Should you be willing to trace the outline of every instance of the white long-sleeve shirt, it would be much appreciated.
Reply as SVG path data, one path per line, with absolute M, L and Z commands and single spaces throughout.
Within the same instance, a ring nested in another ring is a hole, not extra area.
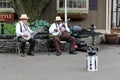
M 23 36 L 24 33 L 22 32 L 26 31 L 27 28 L 27 32 L 28 30 L 31 34 L 32 33 L 34 32 L 29 28 L 30 27 L 26 25 L 24 28 L 24 26 L 22 22 L 23 21 L 21 21 L 17 23 L 16 26 L 16 35 L 19 36 Z M 22 30 L 21 32 L 21 28 L 22 26 Z M 25 28 L 26 26 L 26 30 Z M 21 24 L 21 25 L 20 26 L 20 24 Z
M 67 25 L 65 28 L 61 26 L 64 25 L 62 23 L 58 25 L 57 23 L 53 23 L 50 27 L 49 29 L 49 33 L 54 33 L 54 29 L 60 29 L 60 31 L 64 31 L 67 30 L 65 31 L 70 32 L 70 30 Z

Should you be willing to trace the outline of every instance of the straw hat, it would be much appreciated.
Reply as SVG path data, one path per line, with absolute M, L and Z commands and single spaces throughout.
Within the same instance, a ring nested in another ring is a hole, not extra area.
M 19 19 L 29 19 L 29 17 L 27 17 L 27 14 L 22 14 Z
M 56 16 L 55 20 L 53 21 L 62 21 L 62 20 L 60 16 Z

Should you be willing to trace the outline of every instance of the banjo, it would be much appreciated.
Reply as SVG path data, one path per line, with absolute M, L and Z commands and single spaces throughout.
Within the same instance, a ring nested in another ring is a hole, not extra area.
M 32 33 L 31 33 L 28 31 L 24 31 L 21 33 L 29 35 L 27 36 L 29 37 L 22 36 L 25 40 L 29 40 L 31 37 L 32 39 L 34 35 L 40 32 L 36 31 Z
M 51 33 L 52 35 L 52 36 L 56 37 L 61 35 L 62 33 L 58 28 L 56 33 L 55 31 Z
M 57 27 L 55 27 L 53 32 L 50 34 L 54 37 L 57 37 L 61 35 L 62 34 L 61 29 L 61 27 L 58 27 L 56 23 L 55 26 Z M 56 31 L 55 32 L 55 30 L 56 30 Z

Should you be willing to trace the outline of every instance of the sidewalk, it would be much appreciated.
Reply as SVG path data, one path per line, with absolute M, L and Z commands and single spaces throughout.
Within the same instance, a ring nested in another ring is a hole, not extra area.
M 78 54 L 76 55 L 71 55 L 66 52 L 63 52 L 61 56 L 56 56 L 52 54 L 48 56 L 48 52 L 35 53 L 35 56 L 31 57 L 31 56 L 22 57 L 17 54 L 13 53 L 0 53 L 0 80 L 119 80 L 120 76 L 119 77 L 120 69 L 120 45 L 100 45 L 100 51 L 96 54 L 98 54 L 98 64 L 99 66 L 98 71 L 94 72 L 88 72 L 86 69 L 86 57 L 87 53 L 78 51 Z

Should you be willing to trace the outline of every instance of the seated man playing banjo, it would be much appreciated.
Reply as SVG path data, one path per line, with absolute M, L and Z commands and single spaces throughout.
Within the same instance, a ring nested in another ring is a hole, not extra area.
M 27 24 L 27 22 L 29 18 L 28 16 L 27 18 L 27 14 L 22 14 L 20 18 L 19 17 L 20 21 L 16 24 L 16 34 L 18 38 L 17 39 L 21 44 L 21 52 L 22 50 L 21 56 L 24 57 L 25 57 L 25 52 L 24 51 L 26 43 L 27 42 L 31 43 L 30 44 L 29 50 L 27 54 L 27 55 L 32 56 L 34 56 L 33 51 L 34 51 L 35 41 L 32 37 L 31 39 L 31 34 L 34 33 L 29 27 Z M 36 31 L 39 32 L 40 32 L 40 30 Z
M 51 25 L 49 29 L 49 33 L 53 34 L 51 35 L 54 36 L 53 40 L 55 44 L 56 53 L 56 57 L 57 56 L 61 55 L 62 52 L 60 46 L 60 41 L 63 40 L 61 41 L 66 41 L 70 43 L 69 50 L 69 54 L 77 54 L 75 51 L 75 44 L 76 46 L 75 38 L 69 35 L 68 32 L 70 31 L 68 27 L 64 25 L 60 16 L 56 16 L 55 21 L 54 19 L 55 22 Z

